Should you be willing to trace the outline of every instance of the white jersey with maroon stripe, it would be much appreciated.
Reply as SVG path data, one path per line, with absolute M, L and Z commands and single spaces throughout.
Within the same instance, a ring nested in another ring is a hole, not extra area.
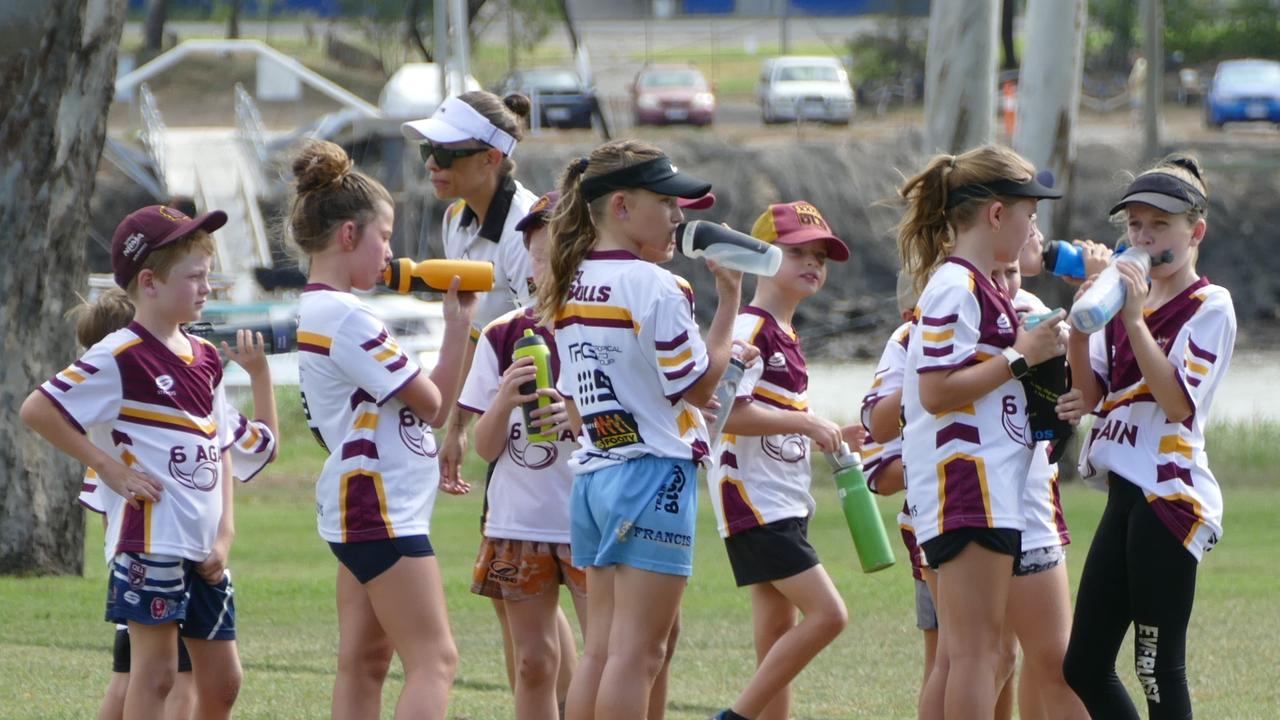
M 1049 462 L 1050 443 L 1042 441 L 1036 445 L 1023 494 L 1023 504 L 1026 526 L 1023 531 L 1021 549 L 1025 551 L 1070 544 L 1070 537 L 1062 508 L 1057 464 Z M 1041 314 L 1050 310 L 1038 297 L 1026 290 L 1020 288 L 1013 301 L 1015 311 L 1019 313 Z
M 801 433 L 760 436 L 723 434 L 714 450 L 715 462 L 707 477 L 719 533 L 724 537 L 782 519 L 809 516 L 816 506 L 810 492 L 810 439 Z M 807 367 L 799 340 L 792 331 L 783 329 L 771 314 L 753 306 L 746 306 L 736 318 L 733 338 L 754 345 L 760 352 L 760 360 L 745 370 L 737 390 L 738 402 L 757 402 L 772 409 L 808 414 Z
M 1142 489 L 1155 514 L 1198 560 L 1222 538 L 1223 501 L 1220 488 L 1209 466 L 1204 435 L 1216 390 L 1230 363 L 1236 335 L 1236 321 L 1229 291 L 1202 278 L 1145 317 L 1147 327 L 1170 361 L 1193 412 L 1184 422 L 1171 422 L 1155 400 L 1137 364 L 1122 321 L 1118 316 L 1090 338 L 1090 363 L 1105 393 L 1088 441 L 1082 453 L 1081 474 L 1096 481 L 1113 472 Z
M 319 534 L 329 542 L 361 542 L 427 534 L 438 483 L 435 440 L 430 428 L 395 396 L 420 370 L 367 307 L 356 296 L 321 285 L 307 285 L 299 304 L 298 340 L 300 388 L 309 425 L 329 454 L 316 485 Z
M 161 482 L 164 490 L 160 501 L 132 508 L 122 501 L 104 503 L 108 519 L 108 537 L 117 538 L 108 555 L 124 552 L 153 553 L 203 561 L 212 548 L 222 511 L 222 453 L 231 443 L 231 427 L 224 417 L 225 396 L 222 384 L 222 365 L 217 350 L 207 341 L 188 335 L 194 355 L 188 358 L 178 356 L 135 321 L 91 347 L 82 357 L 39 388 L 77 429 L 88 434 L 90 441 L 122 463 Z
M 699 411 L 681 400 L 684 394 L 708 369 L 708 356 L 693 315 L 693 293 L 688 283 L 667 271 L 624 251 L 591 252 L 579 267 L 567 302 L 556 320 L 555 341 L 561 368 L 557 390 L 574 401 L 584 423 L 580 446 L 570 464 L 575 473 L 591 472 L 644 455 L 698 461 L 708 456 L 706 429 Z
M 1023 386 L 1012 377 L 971 404 L 937 415 L 927 412 L 920 402 L 920 377 L 922 373 L 943 372 L 969 367 L 999 354 L 1015 342 L 1017 318 L 1009 299 L 997 290 L 987 276 L 954 256 L 942 264 L 929 281 L 918 303 L 918 320 L 911 333 L 904 376 L 903 401 L 906 424 L 903 433 L 903 455 L 909 506 L 917 539 L 922 544 L 942 533 L 962 527 L 1024 530 L 1022 496 L 1034 446 L 1027 418 Z
M 228 402 L 224 407 L 224 415 L 233 429 L 230 449 L 234 478 L 242 482 L 248 482 L 275 458 L 277 447 L 276 439 L 266 424 L 260 421 L 248 419 Z M 102 482 L 95 471 L 89 467 L 85 474 L 78 500 L 81 505 L 95 513 L 106 515 L 115 502 L 123 504 L 123 499 Z M 115 555 L 116 538 L 109 534 L 105 537 L 104 548 L 107 563 L 111 562 Z M 100 447 L 110 447 L 98 440 L 102 432 L 96 428 L 89 431 L 89 438 Z
M 483 525 L 485 537 L 559 543 L 570 542 L 569 501 L 573 482 L 568 460 L 578 445 L 573 433 L 566 429 L 557 441 L 528 442 L 522 407 L 516 406 L 509 415 L 507 445 L 493 465 L 486 489 L 486 509 Z M 526 330 L 532 330 L 546 341 L 551 352 L 550 361 L 553 382 L 558 375 L 560 364 L 555 349 L 555 339 L 547 328 L 538 324 L 530 307 L 518 309 L 500 317 L 485 328 L 477 344 L 471 368 L 458 401 L 458 407 L 480 415 L 490 409 L 500 387 L 502 374 L 510 367 L 515 346 Z

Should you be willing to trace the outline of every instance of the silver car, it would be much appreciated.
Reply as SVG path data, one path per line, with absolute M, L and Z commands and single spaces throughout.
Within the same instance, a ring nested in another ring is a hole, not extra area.
M 803 120 L 848 124 L 855 111 L 854 93 L 846 70 L 838 58 L 828 57 L 783 56 L 764 60 L 757 90 L 763 122 L 767 124 Z

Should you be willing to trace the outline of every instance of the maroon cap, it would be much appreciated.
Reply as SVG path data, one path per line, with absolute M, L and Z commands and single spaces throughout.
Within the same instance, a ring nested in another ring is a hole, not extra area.
M 714 206 L 716 199 L 714 193 L 709 192 L 697 198 L 677 198 L 677 204 L 683 210 L 701 210 L 708 209 Z
M 751 235 L 765 242 L 777 244 L 795 245 L 817 240 L 826 240 L 828 259 L 837 262 L 843 262 L 849 259 L 850 253 L 845 243 L 835 236 L 817 208 L 804 200 L 788 203 L 770 205 L 753 225 Z
M 210 211 L 193 218 L 176 209 L 161 205 L 143 207 L 129 215 L 117 226 L 112 239 L 112 266 L 116 284 L 125 289 L 139 271 L 150 253 L 175 241 L 197 230 L 212 232 L 222 227 L 227 221 L 226 213 L 219 210 Z
M 547 224 L 559 198 L 559 191 L 551 191 L 538 198 L 530 208 L 527 214 L 515 224 L 514 229 L 521 232 L 530 232 Z

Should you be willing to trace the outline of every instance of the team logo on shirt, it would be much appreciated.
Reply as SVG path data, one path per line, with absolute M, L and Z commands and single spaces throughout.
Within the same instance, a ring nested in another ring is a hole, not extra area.
M 219 476 L 221 457 L 216 445 L 203 446 L 197 445 L 193 454 L 185 446 L 173 446 L 170 450 L 170 460 L 168 468 L 171 477 L 182 485 L 200 491 L 209 491 L 216 487 Z M 194 465 L 188 473 L 183 467 L 190 460 Z
M 1001 312 L 996 319 L 996 325 L 1001 334 L 1013 333 L 1014 331 L 1012 323 L 1007 314 Z
M 1027 447 L 1033 447 L 1035 443 L 1027 416 L 1019 410 L 1015 396 L 1007 395 L 1002 398 L 1002 411 L 1001 422 L 1009 437 L 1018 443 Z
M 804 461 L 807 457 L 807 450 L 803 435 L 798 434 L 789 434 L 780 436 L 761 436 L 760 441 L 763 452 L 772 459 L 789 463 L 798 463 Z
M 636 420 L 631 413 L 621 410 L 614 410 L 583 417 L 583 425 L 594 446 L 603 450 L 607 450 L 643 442 Z
M 766 363 L 769 368 L 774 369 L 781 369 L 787 367 L 787 361 L 785 356 L 780 350 L 769 357 Z
M 129 579 L 128 577 L 129 587 L 133 590 L 138 590 L 142 589 L 145 583 L 146 573 L 146 566 L 139 562 L 131 560 L 128 571 Z
M 434 442 L 434 438 L 427 427 L 427 423 L 419 418 L 407 407 L 402 407 L 399 412 L 399 432 L 401 440 L 410 451 L 420 456 L 427 457 L 435 457 L 439 454 Z M 431 438 L 429 443 L 427 437 Z
M 579 362 L 585 359 L 593 360 L 604 367 L 613 364 L 622 351 L 619 347 L 605 344 L 595 344 L 587 342 L 570 344 L 570 357 L 573 362 Z
M 168 396 L 173 396 L 174 394 L 173 389 L 174 381 L 171 375 L 160 375 L 155 378 L 155 383 L 159 393 Z
M 507 447 L 507 454 L 516 465 L 532 470 L 541 470 L 550 466 L 558 459 L 558 449 L 554 442 L 542 442 L 530 443 L 525 441 L 524 424 L 520 422 L 511 425 Z

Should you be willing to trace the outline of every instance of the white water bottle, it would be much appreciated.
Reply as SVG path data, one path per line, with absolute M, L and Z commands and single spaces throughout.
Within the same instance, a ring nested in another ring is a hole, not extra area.
M 731 269 L 763 276 L 774 276 L 782 263 L 782 252 L 775 246 L 757 239 L 749 235 L 716 223 L 700 220 L 695 220 L 678 225 L 675 231 L 678 247 L 682 254 L 691 258 L 706 256 L 721 266 Z
M 745 372 L 745 363 L 737 357 L 732 356 L 717 386 L 714 397 L 718 405 L 714 422 L 710 430 L 709 437 L 710 441 L 713 445 L 718 441 L 736 400 L 738 385 Z
M 1131 263 L 1138 266 L 1145 275 L 1150 271 L 1152 257 L 1142 248 L 1132 247 L 1114 256 L 1110 265 L 1099 274 L 1090 287 L 1080 299 L 1073 304 L 1070 314 L 1070 323 L 1080 332 L 1091 334 L 1101 329 L 1118 313 L 1125 303 L 1126 291 L 1116 265 L 1121 262 Z

